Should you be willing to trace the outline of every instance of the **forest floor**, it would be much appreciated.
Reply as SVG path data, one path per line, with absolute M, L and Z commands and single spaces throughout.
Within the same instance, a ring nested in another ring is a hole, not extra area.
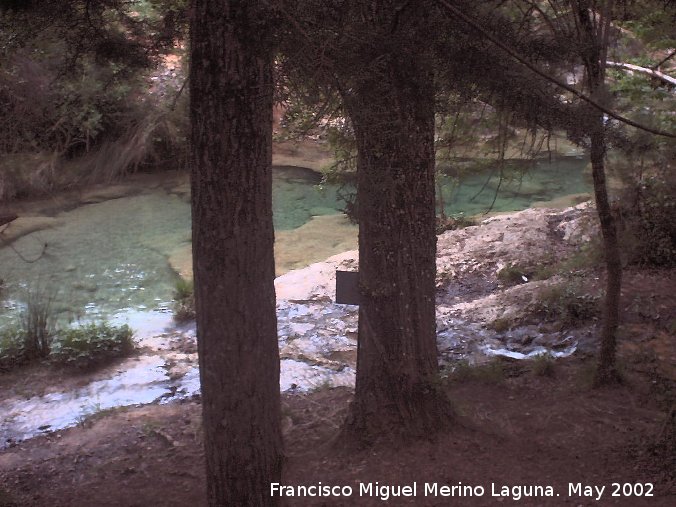
M 593 358 L 575 355 L 544 366 L 536 361 L 501 360 L 490 367 L 451 377 L 442 383 L 456 410 L 455 422 L 451 430 L 426 440 L 402 444 L 382 444 L 369 450 L 346 452 L 335 439 L 353 393 L 347 388 L 324 389 L 308 394 L 283 394 L 283 422 L 286 457 L 282 485 L 351 485 L 353 497 L 331 498 L 285 498 L 283 505 L 493 505 L 497 502 L 524 505 L 595 505 L 668 506 L 676 501 L 676 439 L 673 414 L 667 415 L 674 405 L 673 338 L 658 321 L 673 320 L 674 271 L 627 271 L 625 291 L 656 303 L 649 307 L 632 306 L 625 311 L 626 328 L 634 330 L 632 340 L 623 340 L 619 353 L 624 379 L 621 385 L 600 389 L 589 388 L 594 365 Z M 179 403 L 119 409 L 97 413 L 72 428 L 22 442 L 0 452 L 0 506 L 206 506 L 200 401 L 196 399 Z M 417 485 L 416 497 L 359 496 L 360 485 L 378 481 L 380 486 Z M 446 497 L 425 495 L 425 484 L 467 485 L 484 488 L 483 496 Z M 519 486 L 551 486 L 553 497 L 519 497 Z M 616 483 L 628 490 L 653 494 L 641 497 L 618 497 Z M 584 496 L 596 487 L 605 487 L 601 496 Z M 509 496 L 497 496 L 504 485 L 509 488 Z M 582 484 L 581 493 L 571 489 Z
M 498 378 L 477 376 L 444 384 L 457 412 L 454 428 L 428 441 L 394 445 L 384 444 L 368 451 L 348 452 L 336 448 L 335 436 L 352 394 L 347 388 L 330 389 L 304 395 L 283 396 L 286 459 L 282 484 L 327 484 L 353 487 L 352 498 L 287 498 L 285 505 L 493 505 L 497 502 L 512 503 L 517 494 L 512 488 L 508 497 L 491 496 L 504 486 L 552 485 L 555 497 L 523 497 L 519 505 L 673 505 L 676 494 L 673 427 L 667 427 L 663 401 L 665 384 L 648 362 L 634 363 L 625 369 L 624 385 L 594 391 L 587 387 L 592 364 L 575 358 L 557 361 L 552 376 L 536 376 L 528 363 L 505 363 L 504 376 Z M 98 414 L 77 427 L 22 443 L 0 454 L 0 505 L 71 506 L 205 506 L 204 460 L 200 428 L 201 408 L 198 400 L 175 404 L 145 406 Z M 381 485 L 405 486 L 417 482 L 417 497 L 383 499 L 359 495 L 359 483 L 377 482 Z M 483 486 L 484 496 L 447 498 L 424 495 L 424 484 Z M 644 492 L 652 491 L 653 497 L 613 497 L 614 483 L 641 484 Z M 600 500 L 569 492 L 569 483 L 606 488 Z
M 483 365 L 459 368 L 441 383 L 455 407 L 455 421 L 450 430 L 424 441 L 380 444 L 368 450 L 346 451 L 337 438 L 353 392 L 347 388 L 322 388 L 309 393 L 282 394 L 285 459 L 282 485 L 335 485 L 352 488 L 352 497 L 283 498 L 282 505 L 479 505 L 599 505 L 658 506 L 676 505 L 676 418 L 674 414 L 676 375 L 676 270 L 648 270 L 629 267 L 624 276 L 619 356 L 623 383 L 602 389 L 591 389 L 597 317 L 578 323 L 571 333 L 581 341 L 573 356 L 555 361 L 498 359 Z M 200 400 L 196 398 L 187 401 L 101 411 L 79 421 L 77 426 L 16 443 L 0 452 L 0 506 L 90 507 L 206 506 Z M 567 242 L 573 225 L 586 219 L 584 214 L 538 212 L 532 210 L 443 235 L 439 238 L 439 303 L 470 324 L 496 328 L 507 322 L 520 329 L 541 317 L 527 309 L 578 260 L 588 263 L 575 271 L 575 280 L 584 280 L 584 293 L 599 295 L 604 283 L 602 264 L 587 259 L 586 243 Z M 13 372 L 0 379 L 0 390 L 24 386 L 28 394 L 47 385 L 67 386 L 78 382 L 37 366 L 30 370 Z M 517 277 L 543 266 L 545 259 L 558 274 L 549 280 L 504 283 L 495 278 L 498 266 L 518 266 Z M 360 486 L 378 482 L 378 486 L 417 486 L 415 497 L 375 495 L 360 495 Z M 475 496 L 442 497 L 426 494 L 425 486 L 472 486 Z M 533 485 L 554 496 L 525 496 Z M 298 280 L 289 278 L 287 286 L 299 288 Z M 555 328 L 563 323 L 549 321 L 541 325 Z M 643 496 L 623 496 L 631 491 Z

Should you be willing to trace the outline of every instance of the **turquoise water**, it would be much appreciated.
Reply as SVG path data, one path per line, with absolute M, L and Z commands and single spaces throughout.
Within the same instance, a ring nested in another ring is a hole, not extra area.
M 502 183 L 499 168 L 487 169 L 477 174 L 461 175 L 459 170 L 451 171 L 451 175 L 442 177 L 443 186 L 444 208 L 448 215 L 463 214 L 467 216 L 485 213 L 489 209 L 496 212 L 521 210 L 530 207 L 534 202 L 548 201 L 570 194 L 586 193 L 591 191 L 591 176 L 584 171 L 588 159 L 575 157 L 558 157 L 552 159 L 551 163 L 547 160 L 538 160 L 531 162 L 509 162 L 503 170 Z
M 287 166 L 274 168 L 273 177 L 273 218 L 275 230 L 289 230 L 297 228 L 306 223 L 313 216 L 336 214 L 343 206 L 337 199 L 337 187 L 333 185 L 320 185 L 323 177 L 310 169 Z
M 39 286 L 54 297 L 54 308 L 61 319 L 106 316 L 123 309 L 167 309 L 177 276 L 169 267 L 166 259 L 178 247 L 190 242 L 190 208 L 185 199 L 163 189 L 156 188 L 137 195 L 82 206 L 56 215 L 62 225 L 23 236 L 12 245 L 27 258 L 35 257 L 47 242 L 46 254 L 36 263 L 25 263 L 8 247 L 0 247 L 0 278 L 6 282 L 4 311 L 0 311 L 0 326 L 15 316 L 24 298 L 22 291 Z M 337 187 L 330 185 L 319 188 L 320 176 L 308 169 L 285 167 L 275 169 L 273 187 L 274 224 L 277 230 L 295 229 L 308 221 L 312 216 L 338 213 L 344 204 L 337 200 Z M 499 211 L 525 209 L 534 201 L 547 200 L 569 194 L 589 191 L 590 185 L 583 173 L 586 160 L 567 158 L 556 160 L 554 164 L 537 163 L 535 170 L 520 179 L 514 178 L 502 185 L 494 210 Z M 456 188 L 449 179 L 444 190 L 447 214 L 463 212 L 468 215 L 485 211 L 493 199 L 497 179 L 493 176 L 486 185 L 488 173 L 466 178 L 462 186 Z

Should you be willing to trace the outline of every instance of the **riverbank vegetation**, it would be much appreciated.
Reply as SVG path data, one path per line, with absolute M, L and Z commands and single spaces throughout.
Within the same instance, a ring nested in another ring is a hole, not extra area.
M 0 201 L 31 195 L 50 193 L 87 182 L 109 182 L 135 170 L 162 167 L 171 159 L 173 168 L 184 158 L 186 131 L 185 98 L 180 96 L 180 66 L 167 63 L 182 58 L 178 41 L 183 38 L 185 8 L 181 2 L 148 0 L 140 2 L 105 2 L 101 1 L 41 2 L 39 7 L 19 1 L 3 7 L 0 19 L 0 53 L 5 64 L 0 71 L 0 101 L 3 105 L 2 126 L 0 137 Z M 158 75 L 151 74 L 159 65 L 163 71 Z
M 195 319 L 194 286 L 193 280 L 187 280 L 183 278 L 180 278 L 176 283 L 173 296 L 174 300 L 172 306 L 172 311 L 175 321 L 179 323 L 190 321 Z
M 100 366 L 117 358 L 127 356 L 134 351 L 133 331 L 127 325 L 115 326 L 106 321 L 85 323 L 67 324 L 58 320 L 54 305 L 57 293 L 39 285 L 26 290 L 25 301 L 20 303 L 23 307 L 19 314 L 18 322 L 7 324 L 0 329 L 0 372 L 6 372 L 38 362 L 43 362 L 50 365 L 85 370 Z

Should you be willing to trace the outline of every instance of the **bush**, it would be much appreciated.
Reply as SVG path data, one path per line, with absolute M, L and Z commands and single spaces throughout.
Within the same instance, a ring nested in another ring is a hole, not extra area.
M 624 204 L 619 208 L 625 226 L 621 235 L 621 239 L 627 253 L 627 261 L 631 264 L 650 266 L 672 267 L 676 266 L 676 177 L 670 176 L 653 175 L 644 178 L 630 190 L 634 198 L 621 200 Z
M 50 358 L 55 364 L 78 368 L 87 368 L 101 364 L 115 358 L 129 355 L 134 349 L 133 332 L 129 326 L 125 324 L 119 327 L 113 326 L 106 322 L 91 323 L 78 327 L 74 327 L 60 331 L 56 337 Z
M 505 379 L 505 373 L 502 362 L 500 358 L 494 358 L 487 362 L 482 364 L 472 365 L 465 360 L 458 361 L 449 375 L 448 379 L 458 382 L 464 382 L 472 380 L 487 384 L 501 384 Z
M 453 216 L 436 216 L 436 234 L 438 235 L 448 230 L 457 230 L 476 225 L 476 222 L 470 218 L 465 217 L 461 212 L 460 214 Z
M 172 308 L 174 320 L 178 322 L 184 322 L 196 319 L 195 318 L 194 287 L 193 281 L 180 278 L 176 283 L 173 296 L 174 298 L 174 302 Z
M 507 331 L 511 328 L 513 323 L 510 319 L 504 318 L 497 318 L 488 324 L 488 328 L 496 332 L 501 333 Z
M 564 327 L 570 327 L 598 316 L 599 312 L 599 297 L 584 292 L 580 284 L 572 281 L 546 287 L 539 292 L 537 300 L 534 305 L 533 310 L 535 314 L 548 320 L 560 320 Z
M 498 271 L 497 276 L 498 280 L 506 284 L 512 285 L 526 283 L 530 278 L 530 274 L 522 267 L 509 264 Z
M 0 371 L 8 371 L 26 362 L 24 347 L 25 342 L 23 330 L 18 326 L 11 326 L 0 331 Z
M 555 373 L 555 359 L 548 353 L 537 355 L 532 361 L 532 371 L 535 376 L 546 377 L 553 377 Z

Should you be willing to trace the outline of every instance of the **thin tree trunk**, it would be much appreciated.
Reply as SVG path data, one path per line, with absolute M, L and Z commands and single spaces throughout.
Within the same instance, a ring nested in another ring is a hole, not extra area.
M 192 192 L 193 248 L 197 329 L 209 506 L 267 506 L 277 504 L 269 495 L 270 482 L 280 482 L 282 456 L 280 422 L 279 363 L 274 284 L 271 159 L 272 109 L 272 52 L 265 40 L 260 3 L 255 1 L 195 0 L 191 30 L 191 57 L 190 90 L 192 131 Z
M 589 107 L 592 173 L 595 198 L 603 241 L 607 274 L 606 291 L 595 384 L 600 385 L 611 383 L 618 379 L 616 368 L 616 337 L 619 324 L 619 311 L 622 277 L 622 268 L 615 220 L 610 207 L 605 176 L 605 158 L 606 150 L 605 129 L 603 115 L 597 110 Z M 585 65 L 591 97 L 599 103 L 605 102 L 605 67 L 608 32 L 610 28 L 610 13 L 612 9 L 612 1 L 603 5 L 602 13 L 595 22 L 592 18 L 592 9 L 589 0 L 577 0 L 575 9 L 582 45 L 582 55 Z
M 358 189 L 359 215 L 360 299 L 357 370 L 355 397 L 345 429 L 348 435 L 363 443 L 383 438 L 416 437 L 429 435 L 445 427 L 450 418 L 450 405 L 444 395 L 437 389 L 438 373 L 436 338 L 435 297 L 436 250 L 434 162 L 434 92 L 431 72 L 390 61 L 387 75 L 366 81 L 344 97 L 354 125 L 358 149 Z
M 593 184 L 597 211 L 599 218 L 604 247 L 607 276 L 601 335 L 595 384 L 600 385 L 607 384 L 617 380 L 617 374 L 615 366 L 616 354 L 616 336 L 619 323 L 619 312 L 622 277 L 622 267 L 615 221 L 609 203 L 605 174 L 605 141 L 602 122 L 602 118 L 598 118 L 598 127 L 591 137 L 591 157 Z

